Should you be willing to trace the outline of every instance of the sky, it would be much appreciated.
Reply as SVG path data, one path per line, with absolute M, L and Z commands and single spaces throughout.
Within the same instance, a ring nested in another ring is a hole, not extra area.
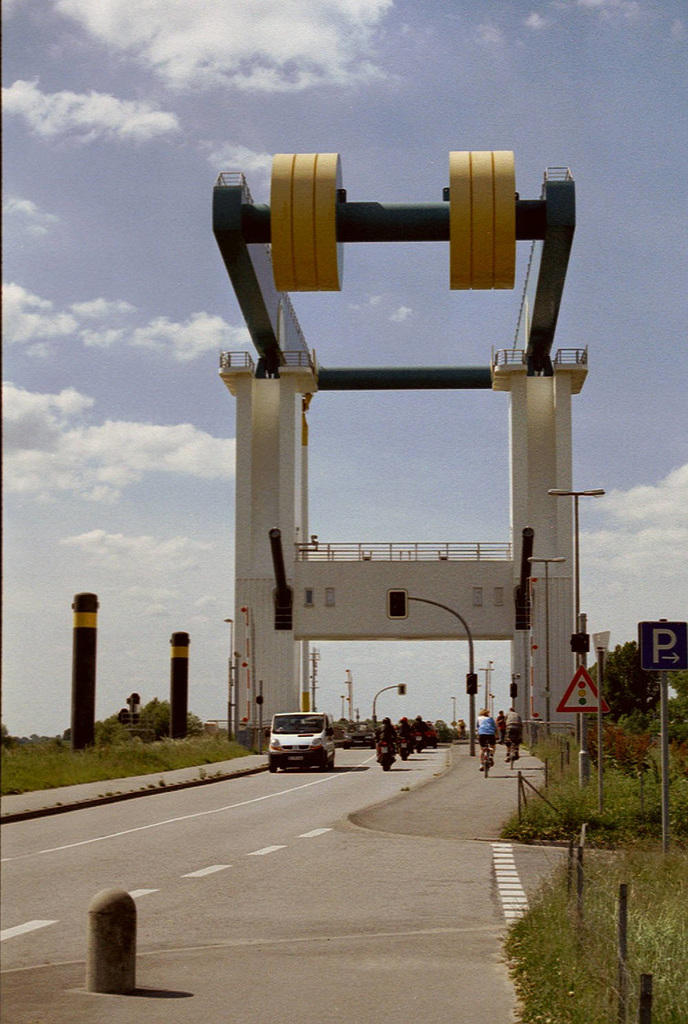
M 554 348 L 588 348 L 590 373 L 582 393 L 573 400 L 574 488 L 605 488 L 605 497 L 581 501 L 581 591 L 591 631 L 610 630 L 612 646 L 635 639 L 639 620 L 688 618 L 688 408 L 686 380 L 687 233 L 685 167 L 688 18 L 683 0 L 239 0 L 6 0 L 3 5 L 4 223 L 3 312 L 3 721 L 12 735 L 60 735 L 70 724 L 73 596 L 90 591 L 99 595 L 96 718 L 109 717 L 134 690 L 147 700 L 169 698 L 169 636 L 190 633 L 189 709 L 204 720 L 225 718 L 234 554 L 234 400 L 218 378 L 219 351 L 253 350 L 211 230 L 212 187 L 220 171 L 244 171 L 255 202 L 267 202 L 274 153 L 338 152 L 350 201 L 440 202 L 453 150 L 513 149 L 520 197 L 538 199 L 546 167 L 568 167 L 576 182 L 577 224 Z M 310 529 L 324 541 L 509 541 L 508 395 L 489 391 L 320 393 L 310 408 Z M 514 291 L 450 292 L 447 243 L 348 245 L 341 292 L 292 296 L 307 343 L 323 366 L 489 365 L 493 348 L 512 348 L 530 243 L 519 243 Z M 380 698 L 377 715 L 467 716 L 465 643 L 327 643 L 319 643 L 317 706 L 339 716 L 347 669 L 353 678 L 354 704 L 365 718 L 380 687 L 405 681 L 409 696 Z M 508 703 L 509 644 L 478 643 L 475 665 L 492 668 L 497 705 Z

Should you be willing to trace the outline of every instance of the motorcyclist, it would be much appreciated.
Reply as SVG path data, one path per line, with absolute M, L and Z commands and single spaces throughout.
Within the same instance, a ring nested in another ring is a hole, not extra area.
M 385 717 L 380 728 L 377 731 L 377 740 L 378 744 L 383 743 L 387 743 L 392 750 L 396 752 L 397 732 L 389 717 Z
M 402 717 L 399 723 L 398 731 L 399 737 L 410 741 L 413 735 L 413 729 L 408 721 L 407 717 Z

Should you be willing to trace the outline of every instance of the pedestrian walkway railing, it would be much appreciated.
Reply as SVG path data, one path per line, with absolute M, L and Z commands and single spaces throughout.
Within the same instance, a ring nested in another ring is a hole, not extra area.
M 433 542 L 409 543 L 399 542 L 383 543 L 379 542 L 361 543 L 322 543 L 316 539 L 309 544 L 295 544 L 297 561 L 441 561 L 490 560 L 508 561 L 512 559 L 511 543 L 472 543 Z

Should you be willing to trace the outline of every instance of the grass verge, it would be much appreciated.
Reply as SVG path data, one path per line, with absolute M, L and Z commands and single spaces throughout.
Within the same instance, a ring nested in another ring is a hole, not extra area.
M 653 974 L 652 1024 L 684 1024 L 688 997 L 688 853 L 678 850 L 665 855 L 645 850 L 614 851 L 586 850 L 584 860 L 583 913 L 579 922 L 575 879 L 569 893 L 566 867 L 555 874 L 532 903 L 528 913 L 510 929 L 505 948 L 521 1005 L 519 1019 L 522 1024 L 616 1024 L 620 1020 L 637 1021 L 640 974 Z M 618 908 L 620 883 L 628 884 L 627 1015 L 619 1017 Z
M 2 750 L 2 795 L 16 794 L 89 782 L 146 775 L 188 767 L 201 766 L 242 757 L 250 753 L 242 745 L 215 737 L 195 737 L 182 740 L 165 740 L 146 744 L 135 741 L 89 748 L 74 752 L 59 740 L 20 746 Z

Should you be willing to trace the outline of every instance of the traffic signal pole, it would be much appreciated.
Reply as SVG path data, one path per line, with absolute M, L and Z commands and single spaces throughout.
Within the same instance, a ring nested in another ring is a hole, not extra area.
M 474 664 L 474 650 L 472 634 L 467 623 L 461 614 L 457 612 L 453 609 L 441 603 L 431 600 L 408 595 L 408 601 L 414 601 L 427 604 L 444 609 L 458 619 L 462 624 L 467 634 L 469 647 L 469 675 L 472 680 L 475 675 Z M 470 756 L 475 756 L 475 728 L 476 724 L 475 703 L 475 692 L 469 692 L 469 752 Z

